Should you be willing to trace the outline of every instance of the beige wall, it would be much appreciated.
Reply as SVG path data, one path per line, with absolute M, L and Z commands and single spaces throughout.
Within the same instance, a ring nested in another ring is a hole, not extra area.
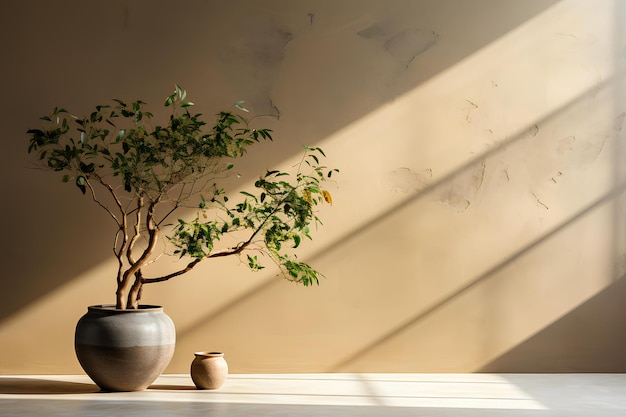
M 266 272 L 252 273 L 232 259 L 209 262 L 177 281 L 145 289 L 144 302 L 164 305 L 178 328 L 178 347 L 168 372 L 186 372 L 196 350 L 224 350 L 232 372 L 625 371 L 626 232 L 624 222 L 624 146 L 626 33 L 619 23 L 626 20 L 626 7 L 619 1 L 566 0 L 258 1 L 23 1 L 2 3 L 0 144 L 3 230 L 0 305 L 0 373 L 79 373 L 73 350 L 73 326 L 89 304 L 113 302 L 115 261 L 109 254 L 113 229 L 106 216 L 58 178 L 29 168 L 24 132 L 56 104 L 79 113 L 109 98 L 143 99 L 158 106 L 176 82 L 185 87 L 202 112 L 210 114 L 244 98 L 253 112 L 275 115 L 266 121 L 276 132 L 276 141 L 248 160 L 237 186 L 247 187 L 261 169 L 293 165 L 303 144 L 322 146 L 342 174 L 329 186 L 335 205 L 320 212 L 325 224 L 302 255 L 328 277 L 318 288 L 299 288 Z

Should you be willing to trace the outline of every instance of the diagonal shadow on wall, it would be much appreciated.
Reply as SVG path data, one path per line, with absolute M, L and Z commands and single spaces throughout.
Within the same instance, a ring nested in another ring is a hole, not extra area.
M 474 158 L 439 180 L 432 183 L 393 207 L 379 214 L 373 219 L 357 228 L 309 257 L 308 261 L 312 262 L 359 238 L 370 229 L 390 218 L 412 203 L 461 177 L 488 158 L 497 158 L 498 154 L 513 146 L 519 141 L 529 136 L 529 132 L 535 125 L 543 125 L 571 109 L 579 103 L 594 96 L 617 80 L 622 78 L 624 74 L 617 74 L 612 78 L 608 79 L 576 97 L 540 120 L 533 121 L 528 127 Z M 330 367 L 329 371 L 337 371 L 391 339 L 407 330 L 467 292 L 471 290 L 526 254 L 598 208 L 620 196 L 626 189 L 626 184 L 621 184 L 574 215 L 563 221 L 557 226 L 497 264 L 483 274 L 404 322 L 378 336 L 368 345 L 359 347 L 350 356 L 339 361 Z M 200 317 L 193 323 L 178 331 L 178 336 L 181 340 L 195 332 L 208 323 L 226 314 L 232 309 L 270 290 L 281 282 L 274 279 L 270 279 L 247 291 L 219 308 L 216 312 Z
M 577 372 L 626 373 L 626 356 L 623 351 L 626 344 L 626 330 L 620 323 L 626 323 L 626 277 L 622 276 L 615 282 L 564 316 L 511 349 L 478 369 L 477 372 L 531 373 L 554 372 L 558 373 Z
M 623 239 L 624 223 L 623 216 L 624 202 L 620 201 L 614 205 L 612 224 L 613 265 L 615 269 L 615 281 L 583 303 L 479 368 L 477 372 L 542 373 L 548 372 L 561 373 L 575 372 L 579 373 L 626 373 L 626 357 L 623 352 L 626 345 L 626 330 L 623 325 L 626 321 L 626 278 L 623 274 Z M 615 55 L 620 57 L 625 27 L 622 18 L 626 9 L 624 3 L 619 1 L 614 3 L 615 30 Z M 623 144 L 620 140 L 614 153 L 613 170 L 615 184 L 624 179 Z M 617 108 L 625 105 L 622 91 L 618 88 L 614 88 L 614 104 Z M 619 59 L 615 61 L 617 71 L 623 71 L 625 62 Z
M 587 206 L 571 217 L 563 221 L 556 227 L 544 234 L 509 257 L 503 260 L 480 276 L 474 279 L 424 310 L 384 334 L 343 360 L 332 366 L 329 371 L 342 371 L 352 363 L 411 328 L 417 325 L 473 289 L 491 279 L 499 277 L 498 273 L 513 263 L 600 207 L 620 197 L 626 190 L 626 182 L 615 188 L 608 193 Z M 518 368 L 512 365 L 518 357 L 513 354 L 507 362 L 508 354 L 503 356 L 502 360 L 493 362 L 481 370 L 488 372 L 513 372 L 513 367 L 521 372 L 524 368 L 527 372 L 533 372 L 532 369 L 542 372 L 559 369 L 564 369 L 556 362 L 552 367 L 548 366 L 541 370 L 542 365 L 546 365 L 548 361 L 537 361 L 536 366 L 526 367 L 520 360 Z M 613 295 L 614 300 L 619 306 L 619 301 L 626 297 L 626 293 L 622 289 L 621 294 L 610 287 L 605 290 Z M 559 337 L 557 332 L 550 332 L 550 337 L 554 337 L 553 343 L 563 343 L 564 339 Z M 626 342 L 625 336 L 618 345 L 622 348 Z M 583 331 L 577 334 L 582 338 L 588 337 Z M 533 346 L 539 349 L 546 347 L 539 343 Z M 525 348 L 521 347 L 519 357 L 523 357 Z M 526 357 L 532 364 L 534 356 L 531 355 Z M 598 343 L 606 342 L 606 336 L 602 339 L 598 339 Z M 553 356 L 555 350 L 551 350 L 546 356 Z M 591 348 L 587 353 L 597 352 Z M 582 315 L 585 311 L 578 313 L 578 317 Z M 620 280 L 621 286 L 626 285 L 621 282 L 626 280 Z M 571 365 L 573 370 L 577 365 Z M 616 291 L 619 295 L 612 292 Z
M 6 63 L 1 70 L 0 77 L 13 81 L 5 93 L 18 101 L 1 110 L 7 137 L 21 137 L 32 119 L 38 117 L 20 109 L 48 108 L 50 103 L 76 102 L 76 91 L 83 85 L 91 85 L 90 95 L 108 88 L 106 83 L 93 84 L 94 79 L 112 80 L 116 93 L 132 88 L 137 78 L 129 78 L 127 73 L 146 75 L 143 81 L 153 86 L 167 79 L 189 79 L 211 91 L 210 81 L 197 82 L 198 76 L 188 71 L 198 70 L 194 64 L 181 69 L 177 61 L 194 57 L 206 67 L 206 56 L 193 55 L 193 41 L 200 42 L 205 35 L 205 16 L 219 16 L 220 10 L 203 2 L 193 2 L 184 10 L 170 5 L 179 17 L 166 32 L 157 23 L 167 9 L 162 2 L 143 7 L 140 18 L 131 12 L 143 6 L 138 2 L 117 4 L 117 8 L 98 9 L 99 5 L 77 7 L 69 1 L 33 8 L 28 2 L 3 4 L 4 12 L 12 17 L 2 30 L 8 40 L 15 33 L 23 33 L 20 42 L 8 42 L 2 48 Z M 25 173 L 14 180 L 23 156 L 23 145 L 14 141 L 4 141 L 2 154 L 8 155 L 3 185 L 8 196 L 18 196 L 2 206 L 2 217 L 16 220 L 8 223 L 6 233 L 14 238 L 3 241 L 1 251 L 8 261 L 1 279 L 0 321 L 97 265 L 111 259 L 108 239 L 91 239 L 90 236 L 110 236 L 110 225 L 91 208 L 85 209 L 75 190 L 60 190 L 56 179 L 52 179 L 29 194 L 23 190 L 41 182 L 40 176 Z M 383 25 L 378 5 L 354 2 L 341 7 L 357 7 L 361 14 L 348 23 L 355 32 L 349 35 L 389 49 L 391 59 L 400 59 L 405 75 L 389 80 L 370 79 L 381 84 L 393 80 L 393 86 L 376 97 L 363 100 L 363 85 L 353 84 L 354 72 L 337 65 L 333 78 L 319 81 L 335 84 L 342 101 L 330 106 L 323 102 L 308 103 L 318 129 L 301 140 L 313 144 L 415 87 L 555 4 L 556 0 L 537 1 L 523 7 L 519 13 L 501 13 L 518 3 L 487 0 L 473 2 L 432 0 L 418 3 L 426 11 L 432 10 L 440 16 L 451 16 L 449 10 L 456 10 L 455 35 L 463 42 L 450 42 L 452 49 L 421 66 L 413 59 L 418 52 L 427 58 L 426 49 L 399 44 L 400 40 L 409 39 L 401 30 L 395 34 Z M 74 39 L 82 53 L 59 61 L 56 50 L 41 48 L 38 32 L 21 30 L 27 21 L 33 27 L 45 28 L 53 21 L 58 38 Z M 261 78 L 261 86 L 243 86 L 240 92 L 252 95 L 252 102 L 271 102 L 274 67 L 261 67 L 257 72 L 238 72 L 229 82 L 237 86 L 245 77 Z M 225 44 L 229 51 L 239 55 L 238 67 L 259 64 L 254 56 L 264 62 L 267 56 L 259 56 L 256 28 L 238 24 L 241 14 L 229 15 L 227 7 L 223 11 L 232 25 L 246 28 L 247 48 L 237 49 L 235 44 Z M 263 161 L 251 162 L 251 169 L 260 163 L 272 165 L 292 156 L 294 147 L 283 144 L 273 149 Z M 70 237 L 73 230 L 89 228 L 91 235 L 83 239 Z M 292 39 L 272 46 L 294 48 L 299 34 Z M 86 62 L 100 62 L 87 73 L 78 70 Z M 97 30 L 108 25 L 117 29 L 105 36 Z M 282 9 L 279 2 L 267 9 L 279 16 Z M 113 71 L 115 62 L 123 62 L 128 71 Z M 364 79 L 370 75 L 368 65 L 358 69 Z M 65 86 L 63 95 L 57 98 L 54 85 Z M 308 26 L 310 10 L 302 8 L 302 17 Z M 163 50 L 171 51 L 173 59 L 161 60 Z M 260 10 L 244 8 L 248 14 L 259 14 Z M 223 65 L 234 57 L 222 54 Z M 273 33 L 284 33 L 281 27 L 272 27 Z M 92 48 L 93 44 L 106 45 L 112 48 Z M 244 173 L 244 179 L 252 177 L 253 173 Z M 142 44 L 140 54 L 134 44 Z M 56 65 L 40 65 L 48 60 Z M 123 8 L 123 19 L 116 13 Z M 41 216 L 42 204 L 47 215 Z M 478 24 L 482 31 L 472 30 Z M 94 23 L 94 14 L 101 19 Z

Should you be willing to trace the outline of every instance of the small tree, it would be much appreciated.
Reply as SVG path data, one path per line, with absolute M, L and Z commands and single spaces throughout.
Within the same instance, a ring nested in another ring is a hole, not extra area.
M 165 106 L 172 109 L 166 124 L 149 127 L 154 115 L 145 110 L 143 101 L 128 103 L 114 98 L 112 105 L 100 105 L 88 116 L 80 118 L 72 115 L 65 109 L 55 108 L 51 115 L 42 117 L 44 128 L 27 130 L 30 137 L 29 153 L 36 153 L 43 168 L 64 173 L 63 181 L 72 183 L 108 213 L 117 226 L 113 241 L 113 251 L 118 262 L 116 304 L 119 309 L 138 308 L 144 285 L 170 280 L 190 271 L 203 260 L 229 256 L 240 256 L 253 271 L 264 268 L 256 254 L 261 253 L 278 265 L 286 278 L 306 286 L 319 282 L 321 274 L 297 258 L 289 249 L 298 247 L 303 238 L 311 238 L 310 225 L 322 224 L 313 209 L 321 202 L 332 203 L 330 194 L 320 185 L 336 171 L 319 165 L 324 153 L 321 148 L 307 147 L 294 173 L 272 170 L 260 175 L 252 192 L 242 191 L 237 202 L 233 203 L 219 183 L 232 171 L 234 160 L 244 155 L 250 146 L 262 140 L 272 140 L 271 129 L 253 129 L 246 118 L 228 111 L 220 112 L 214 125 L 208 128 L 201 115 L 189 113 L 194 103 L 186 100 L 186 91 L 177 85 L 174 92 L 166 98 Z M 173 248 L 172 254 L 192 259 L 178 270 L 161 276 L 144 276 L 145 268 L 159 259 L 167 251 L 157 244 L 167 229 L 166 240 Z M 191 220 L 180 219 L 172 222 L 173 214 L 190 207 L 197 208 L 197 216 Z M 216 244 L 228 234 L 237 244 L 219 249 Z M 234 106 L 241 111 L 247 111 L 239 102 Z

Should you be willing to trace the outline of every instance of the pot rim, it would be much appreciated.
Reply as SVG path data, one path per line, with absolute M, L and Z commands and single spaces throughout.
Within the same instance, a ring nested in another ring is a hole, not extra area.
M 154 312 L 158 312 L 163 311 L 163 307 L 158 305 L 148 305 L 150 304 L 143 305 L 139 305 L 138 309 L 117 309 L 114 304 L 101 304 L 99 305 L 94 305 L 88 306 L 88 310 L 92 311 L 120 313 L 131 313 Z
M 223 352 L 211 351 L 197 351 L 199 352 L 194 352 L 194 355 L 197 357 L 223 357 L 224 355 L 224 353 Z

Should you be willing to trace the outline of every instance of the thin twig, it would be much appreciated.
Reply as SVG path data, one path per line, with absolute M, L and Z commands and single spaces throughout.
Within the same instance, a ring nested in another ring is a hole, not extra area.
M 105 205 L 100 201 L 98 199 L 96 196 L 95 190 L 88 179 L 85 179 L 85 182 L 90 191 L 90 193 L 94 202 L 96 203 L 108 213 L 116 223 L 118 226 L 122 226 L 120 222 L 114 213 Z

